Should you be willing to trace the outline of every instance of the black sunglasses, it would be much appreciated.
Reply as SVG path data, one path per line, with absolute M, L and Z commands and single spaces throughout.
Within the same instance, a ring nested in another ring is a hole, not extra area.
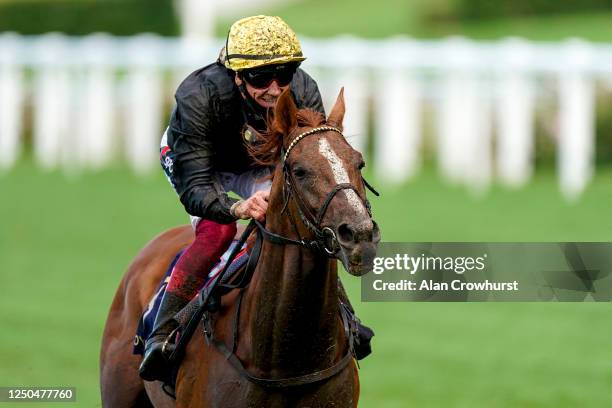
M 276 79 L 278 86 L 283 87 L 289 85 L 292 80 L 298 66 L 277 65 L 279 66 L 273 66 L 250 70 L 246 70 L 241 73 L 242 78 L 252 86 L 261 89 L 268 87 Z

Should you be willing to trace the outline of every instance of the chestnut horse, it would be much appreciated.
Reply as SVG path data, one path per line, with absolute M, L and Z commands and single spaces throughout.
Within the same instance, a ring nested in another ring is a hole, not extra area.
M 208 330 L 233 353 L 231 359 L 201 337 L 202 330 L 196 331 L 188 345 L 176 381 L 176 401 L 161 392 L 160 383 L 143 382 L 137 375 L 141 357 L 131 354 L 131 345 L 138 321 L 172 258 L 193 239 L 191 227 L 179 227 L 161 234 L 148 244 L 130 266 L 115 296 L 104 331 L 101 355 L 101 381 L 102 403 L 105 407 L 157 406 L 166 407 L 356 407 L 359 396 L 359 377 L 340 312 L 337 266 L 336 258 L 341 260 L 349 273 L 358 277 L 370 271 L 380 237 L 378 227 L 372 219 L 361 173 L 364 164 L 361 154 L 352 148 L 341 133 L 345 107 L 342 89 L 327 121 L 320 114 L 305 110 L 298 111 L 289 92 L 283 93 L 276 104 L 274 119 L 264 143 L 253 148 L 252 154 L 260 163 L 275 165 L 265 226 L 259 233 L 266 237 L 249 286 L 242 290 L 233 290 L 222 298 L 219 310 L 209 314 Z

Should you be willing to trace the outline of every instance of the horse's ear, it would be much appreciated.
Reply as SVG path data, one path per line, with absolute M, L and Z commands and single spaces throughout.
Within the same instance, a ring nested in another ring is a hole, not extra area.
M 297 107 L 293 99 L 291 91 L 287 88 L 280 96 L 276 104 L 274 116 L 275 127 L 285 135 L 289 134 L 291 130 L 297 126 Z
M 327 122 L 328 125 L 335 127 L 342 131 L 344 125 L 342 125 L 345 112 L 344 91 L 344 87 L 342 87 L 340 91 L 336 101 L 328 117 Z

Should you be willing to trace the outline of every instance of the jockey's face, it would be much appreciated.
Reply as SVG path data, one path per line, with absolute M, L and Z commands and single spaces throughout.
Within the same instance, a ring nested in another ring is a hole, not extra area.
M 239 86 L 244 83 L 247 93 L 261 106 L 265 108 L 273 108 L 278 98 L 290 85 L 294 73 L 297 66 L 276 65 L 269 68 L 265 68 L 261 70 L 254 70 L 235 75 L 235 83 Z

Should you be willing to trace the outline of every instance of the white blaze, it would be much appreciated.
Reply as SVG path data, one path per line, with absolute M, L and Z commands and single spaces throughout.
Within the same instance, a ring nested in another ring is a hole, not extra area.
M 330 164 L 335 180 L 337 184 L 350 183 L 348 174 L 341 160 L 335 153 L 327 140 L 322 137 L 319 141 L 319 152 L 327 159 Z M 348 189 L 343 190 L 347 197 L 350 204 L 358 214 L 366 216 L 365 206 L 364 205 L 354 190 Z

